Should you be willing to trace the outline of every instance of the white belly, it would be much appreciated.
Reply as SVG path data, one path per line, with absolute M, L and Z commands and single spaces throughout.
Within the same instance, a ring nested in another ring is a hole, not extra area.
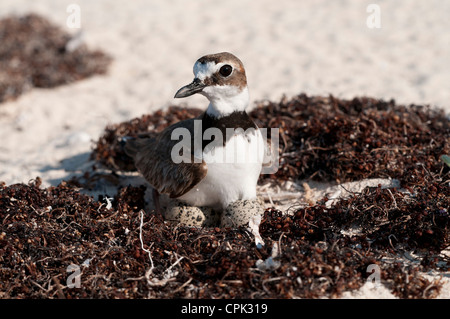
M 264 142 L 259 129 L 253 134 L 244 135 L 240 134 L 236 135 L 229 140 L 224 147 L 218 147 L 213 150 L 208 150 L 207 146 L 203 153 L 203 160 L 207 163 L 208 169 L 207 175 L 203 180 L 187 193 L 178 198 L 193 206 L 209 206 L 215 208 L 225 208 L 231 203 L 237 200 L 253 199 L 256 198 L 256 186 L 258 178 L 261 172 L 264 150 Z

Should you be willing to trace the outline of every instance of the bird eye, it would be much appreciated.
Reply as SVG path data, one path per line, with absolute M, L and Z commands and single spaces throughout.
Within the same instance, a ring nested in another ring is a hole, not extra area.
M 227 77 L 232 73 L 232 67 L 229 65 L 225 65 L 220 68 L 219 72 L 222 76 Z

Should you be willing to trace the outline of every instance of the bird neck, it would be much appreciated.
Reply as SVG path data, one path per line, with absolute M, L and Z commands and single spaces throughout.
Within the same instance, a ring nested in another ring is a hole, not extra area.
M 219 94 L 209 95 L 208 98 L 210 103 L 205 113 L 212 117 L 219 118 L 227 116 L 235 112 L 241 112 L 245 111 L 249 103 L 249 95 L 248 88 L 246 87 L 239 92 L 239 93 L 231 95 Z

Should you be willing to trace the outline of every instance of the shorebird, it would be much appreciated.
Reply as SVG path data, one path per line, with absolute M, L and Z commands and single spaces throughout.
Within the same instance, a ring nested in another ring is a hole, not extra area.
M 193 68 L 194 81 L 176 91 L 175 98 L 183 98 L 196 94 L 204 95 L 210 102 L 205 112 L 196 118 L 182 121 L 168 127 L 152 138 L 139 138 L 127 140 L 125 146 L 126 153 L 133 158 L 136 168 L 153 187 L 156 195 L 163 194 L 192 206 L 206 206 L 215 209 L 224 209 L 236 200 L 249 200 L 256 199 L 256 184 L 262 168 L 262 158 L 264 151 L 264 142 L 261 132 L 255 123 L 245 111 L 249 103 L 249 95 L 245 70 L 241 61 L 231 53 L 225 52 L 203 56 L 196 61 Z M 180 145 L 180 138 L 185 132 L 189 137 Z M 155 205 L 158 211 L 158 201 Z

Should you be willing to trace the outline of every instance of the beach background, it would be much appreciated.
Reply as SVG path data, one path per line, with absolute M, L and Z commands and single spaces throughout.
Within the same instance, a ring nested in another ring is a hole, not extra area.
M 432 1 L 409 0 L 395 1 L 250 1 L 246 0 L 222 1 L 105 1 L 5 0 L 0 3 L 0 19 L 7 16 L 36 13 L 48 19 L 70 34 L 82 33 L 82 40 L 90 48 L 102 50 L 113 58 L 107 74 L 95 76 L 72 84 L 49 89 L 33 89 L 14 100 L 0 104 L 0 180 L 8 184 L 26 182 L 40 176 L 44 186 L 57 185 L 60 181 L 82 173 L 90 164 L 89 157 L 93 145 L 108 124 L 123 122 L 171 105 L 186 105 L 203 108 L 208 105 L 203 96 L 193 96 L 183 100 L 173 100 L 175 91 L 193 80 L 192 68 L 196 59 L 206 54 L 227 51 L 234 53 L 242 60 L 246 68 L 252 107 L 254 102 L 267 99 L 275 101 L 302 93 L 310 95 L 330 95 L 350 99 L 357 96 L 368 96 L 387 100 L 394 99 L 397 104 L 426 104 L 444 109 L 450 114 L 450 2 L 438 0 Z M 390 292 L 365 285 L 361 290 L 344 295 L 344 297 L 391 297 Z M 67 22 L 71 14 L 67 9 L 72 3 L 80 8 L 80 28 L 73 28 Z M 373 23 L 372 3 L 380 9 L 379 26 Z M 450 286 L 448 282 L 441 290 L 441 297 L 450 298 Z

